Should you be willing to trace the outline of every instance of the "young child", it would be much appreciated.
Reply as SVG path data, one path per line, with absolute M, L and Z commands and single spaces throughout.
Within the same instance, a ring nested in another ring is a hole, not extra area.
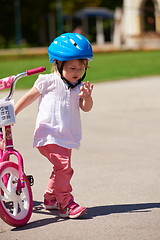
M 59 36 L 52 42 L 48 49 L 50 63 L 54 63 L 55 71 L 49 74 L 40 74 L 34 85 L 15 105 L 15 114 L 17 114 L 23 109 L 39 98 L 39 102 L 38 113 L 34 135 L 34 141 L 33 146 L 38 148 L 41 154 L 45 156 L 53 165 L 53 170 L 48 183 L 44 196 L 44 208 L 48 210 L 55 209 L 60 209 L 60 217 L 73 218 L 77 218 L 86 212 L 86 208 L 81 206 L 74 202 L 74 198 L 71 193 L 72 189 L 70 182 L 73 172 L 71 165 L 71 153 L 73 148 L 79 148 L 81 137 L 81 125 L 79 108 L 86 112 L 91 110 L 93 103 L 92 97 L 91 95 L 93 87 L 89 82 L 84 82 L 82 85 L 82 80 L 85 78 L 88 65 L 88 61 L 91 61 L 93 57 L 92 48 L 88 40 L 82 35 L 75 33 L 67 33 Z

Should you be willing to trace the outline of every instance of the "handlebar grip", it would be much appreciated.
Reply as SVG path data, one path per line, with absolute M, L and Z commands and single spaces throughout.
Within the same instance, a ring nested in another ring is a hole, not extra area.
M 28 70 L 26 71 L 27 75 L 28 76 L 32 75 L 43 72 L 47 69 L 44 67 L 39 67 L 34 69 Z

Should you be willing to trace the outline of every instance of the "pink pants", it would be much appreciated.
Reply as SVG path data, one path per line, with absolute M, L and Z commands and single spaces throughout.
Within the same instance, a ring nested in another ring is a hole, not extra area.
M 56 199 L 60 204 L 62 208 L 65 208 L 68 204 L 70 200 L 73 200 L 73 196 L 71 194 L 72 188 L 70 184 L 70 181 L 73 174 L 73 170 L 71 167 L 71 154 L 72 150 L 53 144 L 49 144 L 49 145 L 38 147 L 38 149 L 42 155 L 43 155 L 54 165 L 53 170 L 51 175 L 44 195 L 45 199 L 50 200 L 54 200 Z

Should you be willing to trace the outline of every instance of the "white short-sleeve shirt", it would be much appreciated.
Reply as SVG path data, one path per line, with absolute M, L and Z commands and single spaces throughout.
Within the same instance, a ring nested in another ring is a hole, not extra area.
M 79 105 L 79 101 L 80 85 L 72 89 L 67 87 L 69 86 L 64 83 L 60 76 L 56 72 L 49 74 L 40 74 L 34 85 L 38 90 L 41 94 L 39 98 L 38 114 L 37 117 L 35 130 L 34 135 L 34 139 L 33 146 L 36 147 L 43 146 L 49 144 L 56 144 L 63 147 L 70 149 L 75 148 L 79 148 L 80 144 L 81 136 L 81 125 Z

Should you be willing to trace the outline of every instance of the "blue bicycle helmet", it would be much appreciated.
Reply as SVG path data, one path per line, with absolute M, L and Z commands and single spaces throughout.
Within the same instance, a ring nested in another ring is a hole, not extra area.
M 76 33 L 65 33 L 56 38 L 50 45 L 48 48 L 48 51 L 50 63 L 52 63 L 56 60 L 62 61 L 66 61 L 76 59 L 86 59 L 89 61 L 91 61 L 93 57 L 93 55 L 92 48 L 90 43 L 83 35 Z

